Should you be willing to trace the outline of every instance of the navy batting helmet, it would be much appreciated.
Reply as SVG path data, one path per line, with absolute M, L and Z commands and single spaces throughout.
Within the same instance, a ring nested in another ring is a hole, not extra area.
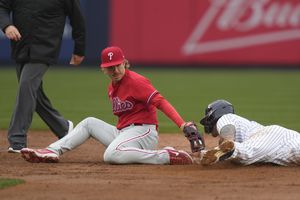
M 202 124 L 206 133 L 211 133 L 213 129 L 213 127 L 216 123 L 219 118 L 226 114 L 230 113 L 234 113 L 234 109 L 232 104 L 229 102 L 225 100 L 216 100 L 208 105 L 208 106 L 205 110 L 205 117 L 200 120 L 200 124 Z

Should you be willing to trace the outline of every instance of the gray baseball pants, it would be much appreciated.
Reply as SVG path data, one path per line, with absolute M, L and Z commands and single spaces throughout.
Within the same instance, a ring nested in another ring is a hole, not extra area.
M 58 111 L 53 108 L 49 100 L 45 94 L 43 90 L 42 83 L 42 79 L 45 73 L 48 69 L 50 65 L 39 63 L 26 63 L 17 66 L 16 70 L 19 83 L 16 101 L 10 124 L 8 131 L 8 140 L 12 148 L 18 150 L 27 147 L 27 132 L 31 124 L 34 112 L 36 111 L 41 118 L 49 127 L 58 138 L 61 138 L 68 133 L 69 124 L 68 121 L 61 116 Z

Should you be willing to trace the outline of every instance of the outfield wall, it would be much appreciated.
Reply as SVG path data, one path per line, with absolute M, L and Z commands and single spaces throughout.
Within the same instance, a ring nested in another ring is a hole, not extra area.
M 86 57 L 84 64 L 99 65 L 99 56 L 102 49 L 109 44 L 121 46 L 124 50 L 131 63 L 145 65 L 169 65 L 220 66 L 243 66 L 247 65 L 262 66 L 285 66 L 300 67 L 300 0 L 294 0 L 174 0 L 81 0 L 82 7 L 86 20 L 87 34 Z M 71 30 L 68 24 L 64 33 L 62 49 L 60 55 L 59 64 L 68 63 L 73 46 L 71 38 Z M 0 31 L 0 67 L 10 62 L 10 47 L 9 42 Z
M 167 64 L 171 63 L 182 64 L 197 64 L 201 63 L 214 64 L 238 64 L 242 63 L 251 64 L 287 64 L 300 66 L 300 0 L 294 0 L 200 0 L 126 0 L 112 0 L 111 9 L 111 16 L 110 43 L 122 46 L 130 60 L 140 63 L 158 63 Z

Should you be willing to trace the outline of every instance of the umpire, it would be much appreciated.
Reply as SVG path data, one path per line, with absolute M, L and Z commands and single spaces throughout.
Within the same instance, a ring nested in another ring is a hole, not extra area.
M 31 124 L 34 111 L 36 111 L 42 119 L 59 139 L 65 136 L 73 126 L 72 122 L 63 118 L 58 111 L 53 108 L 42 87 L 42 78 L 50 66 L 56 62 L 59 55 L 66 17 L 69 17 L 72 28 L 72 37 L 74 41 L 74 49 L 70 64 L 78 65 L 84 60 L 85 38 L 85 26 L 83 17 L 80 8 L 79 0 L 0 0 L 0 27 L 8 38 L 11 40 L 12 58 L 16 61 L 17 65 L 16 70 L 19 83 L 15 106 L 8 131 L 8 140 L 10 144 L 8 152 L 20 152 L 21 149 L 27 146 L 27 132 Z

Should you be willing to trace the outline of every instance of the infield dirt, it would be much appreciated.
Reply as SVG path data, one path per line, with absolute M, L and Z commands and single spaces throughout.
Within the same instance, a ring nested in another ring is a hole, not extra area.
M 90 199 L 113 200 L 186 200 L 226 199 L 230 200 L 237 199 L 248 200 L 252 199 L 259 200 L 300 200 L 300 167 L 282 167 L 270 165 L 240 166 L 227 161 L 210 167 L 203 167 L 199 165 L 180 166 L 160 165 L 111 165 L 103 163 L 102 156 L 105 150 L 103 145 L 91 139 L 78 148 L 63 155 L 59 163 L 52 164 L 42 163 L 34 164 L 24 161 L 19 154 L 6 153 L 7 146 L 6 131 L 0 131 L 0 177 L 24 179 L 27 183 L 0 190 L 0 200 L 27 200 L 70 199 L 75 200 Z M 45 147 L 56 139 L 50 132 L 40 131 L 28 132 L 28 147 L 41 148 Z M 160 134 L 160 140 L 159 147 L 170 146 L 189 151 L 188 143 L 182 134 Z M 209 149 L 217 144 L 217 140 L 211 137 L 205 137 Z

